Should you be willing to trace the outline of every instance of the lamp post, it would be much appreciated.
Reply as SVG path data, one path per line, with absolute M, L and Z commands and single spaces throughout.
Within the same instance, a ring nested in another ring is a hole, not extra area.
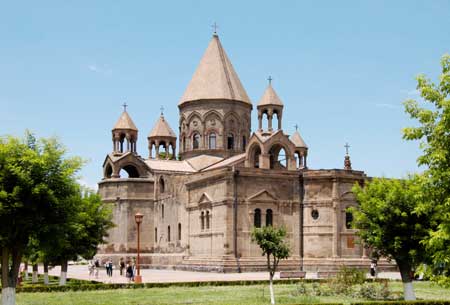
M 142 283 L 142 278 L 140 274 L 140 225 L 142 222 L 143 218 L 143 214 L 142 214 L 138 212 L 138 213 L 135 214 L 135 219 L 137 226 L 137 262 L 136 266 L 137 274 L 135 277 L 135 283 Z

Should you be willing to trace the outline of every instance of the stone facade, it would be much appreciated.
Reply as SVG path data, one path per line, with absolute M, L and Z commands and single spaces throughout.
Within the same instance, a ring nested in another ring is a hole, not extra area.
M 104 202 L 112 207 L 115 226 L 110 232 L 107 243 L 99 248 L 98 256 L 114 258 L 136 256 L 136 227 L 134 216 L 138 211 L 144 215 L 141 232 L 142 265 L 157 268 L 170 268 L 232 272 L 265 269 L 266 262 L 258 246 L 251 242 L 250 232 L 254 226 L 274 225 L 287 227 L 287 238 L 292 250 L 291 258 L 281 262 L 281 269 L 296 270 L 303 266 L 305 270 L 330 270 L 339 268 L 342 264 L 367 267 L 369 263 L 366 251 L 358 242 L 355 232 L 347 226 L 350 216 L 345 209 L 357 204 L 350 188 L 356 183 L 363 183 L 367 176 L 361 171 L 352 170 L 349 161 L 345 169 L 315 170 L 307 166 L 308 148 L 298 131 L 289 137 L 282 129 L 282 117 L 284 106 L 270 83 L 258 105 L 258 130 L 251 135 L 251 114 L 253 107 L 217 36 L 214 35 L 179 105 L 179 156 L 175 159 L 175 148 L 168 150 L 169 145 L 175 146 L 176 136 L 162 115 L 148 137 L 150 153 L 144 153 L 150 157 L 145 159 L 136 152 L 137 129 L 126 111 L 121 115 L 120 124 L 113 129 L 113 152 L 107 155 L 103 167 L 103 178 L 99 185 L 99 192 Z M 121 139 L 130 139 L 130 145 L 123 146 Z M 272 120 L 277 115 L 278 125 L 273 127 Z

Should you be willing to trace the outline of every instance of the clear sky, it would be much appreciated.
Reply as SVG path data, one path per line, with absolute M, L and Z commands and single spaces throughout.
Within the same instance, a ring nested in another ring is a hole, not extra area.
M 174 130 L 178 130 L 178 103 L 212 35 L 211 23 L 217 22 L 220 39 L 254 105 L 258 102 L 266 86 L 269 74 L 273 77 L 273 86 L 285 104 L 284 131 L 292 134 L 296 123 L 309 148 L 309 167 L 314 168 L 342 168 L 345 154 L 344 144 L 349 141 L 353 168 L 366 171 L 371 176 L 401 177 L 410 172 L 417 171 L 416 159 L 419 154 L 418 143 L 405 142 L 401 137 L 401 128 L 414 123 L 404 113 L 402 103 L 407 98 L 417 98 L 415 76 L 423 72 L 435 81 L 440 71 L 439 61 L 443 54 L 450 52 L 450 1 L 230 1 L 1 1 L 0 6 L 0 135 L 10 134 L 21 136 L 28 127 L 39 137 L 58 136 L 72 155 L 78 155 L 90 160 L 81 173 L 81 180 L 92 187 L 101 179 L 103 158 L 112 150 L 111 129 L 120 115 L 124 100 L 129 104 L 129 112 L 139 129 L 138 152 L 147 158 L 147 136 L 158 117 L 160 105 L 164 105 L 166 117 Z M 252 121 L 254 131 L 256 123 L 256 113 L 254 109 Z

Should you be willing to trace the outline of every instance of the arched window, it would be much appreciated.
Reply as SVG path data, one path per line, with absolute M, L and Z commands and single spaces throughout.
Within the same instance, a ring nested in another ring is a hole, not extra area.
M 167 241 L 170 242 L 171 240 L 170 225 L 167 227 Z
M 126 138 L 125 134 L 121 134 L 120 137 L 119 148 L 119 152 L 123 153 L 124 152 L 124 148 L 125 136 Z
M 247 140 L 246 142 L 246 138 L 244 135 L 242 138 L 242 150 L 245 151 L 246 150 Z
M 210 212 L 208 211 L 206 211 L 206 229 L 210 229 Z
M 273 224 L 273 213 L 271 209 L 267 209 L 266 212 L 266 226 L 272 226 Z
M 255 168 L 259 168 L 260 166 L 259 161 L 261 153 L 261 149 L 258 145 L 258 147 L 254 148 L 253 153 L 253 167 Z
M 347 211 L 346 214 L 346 229 L 352 229 L 353 215 L 351 212 Z
M 201 218 L 200 216 L 201 222 L 201 230 L 204 230 L 205 226 L 205 221 L 204 217 L 205 217 L 203 210 L 201 213 Z
M 161 216 L 163 220 L 164 218 L 164 204 L 162 204 L 161 209 Z
M 105 172 L 105 178 L 111 178 L 112 172 L 112 167 L 109 163 L 106 167 Z
M 160 191 L 161 194 L 165 192 L 165 183 L 163 177 L 160 177 L 159 181 Z
M 193 136 L 193 149 L 199 149 L 200 145 L 200 134 L 196 133 Z
M 125 178 L 139 178 L 139 173 L 136 167 L 132 165 L 127 165 L 123 167 L 119 173 L 119 175 L 122 179 L 123 178 L 125 177 L 121 177 L 125 175 L 124 172 L 125 170 L 127 177 Z
M 258 208 L 254 210 L 254 225 L 256 228 L 260 228 L 261 226 L 261 210 Z
M 214 133 L 210 133 L 209 136 L 209 149 L 216 149 L 216 134 Z
M 182 237 L 181 232 L 182 234 L 181 229 L 181 223 L 178 223 L 178 241 L 181 241 L 181 235 Z
M 229 135 L 228 133 L 227 140 L 227 149 L 229 150 L 233 150 L 234 148 L 234 136 L 231 132 Z
M 154 231 L 155 237 L 154 235 L 155 243 L 159 242 L 158 241 L 158 231 L 156 227 L 155 227 Z
M 269 150 L 270 158 L 270 168 L 273 169 L 286 169 L 287 167 L 287 162 L 288 156 L 284 147 L 280 145 L 276 144 Z

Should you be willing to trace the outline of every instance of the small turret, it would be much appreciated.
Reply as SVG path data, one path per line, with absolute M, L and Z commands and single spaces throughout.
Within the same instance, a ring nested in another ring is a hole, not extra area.
M 307 163 L 308 147 L 306 144 L 298 131 L 298 125 L 296 125 L 296 130 L 294 134 L 290 137 L 291 142 L 294 143 L 295 147 L 295 153 L 299 161 L 298 166 L 299 170 L 301 168 L 307 168 Z
M 258 114 L 258 121 L 259 125 L 258 130 L 259 132 L 263 132 L 263 128 L 262 123 L 264 114 L 268 115 L 267 116 L 268 122 L 268 132 L 272 132 L 273 130 L 272 124 L 273 116 L 277 114 L 278 124 L 278 130 L 282 130 L 282 116 L 284 107 L 283 103 L 276 93 L 272 86 L 271 81 L 272 83 L 272 77 L 268 77 L 269 83 L 260 101 L 257 106 Z
M 113 150 L 113 154 L 121 154 L 127 152 L 137 153 L 136 147 L 136 143 L 138 138 L 138 130 L 136 126 L 126 110 L 128 104 L 123 104 L 124 110 L 119 119 L 115 125 L 112 130 Z M 126 144 L 126 146 L 123 145 Z
M 176 143 L 177 139 L 176 135 L 170 126 L 165 119 L 162 110 L 161 115 L 148 136 L 149 152 L 149 157 L 159 159 L 161 158 L 160 152 L 159 150 L 160 146 L 164 146 L 165 151 L 164 159 L 176 159 Z M 155 149 L 155 158 L 152 154 L 153 145 Z M 170 147 L 173 150 L 170 153 Z

